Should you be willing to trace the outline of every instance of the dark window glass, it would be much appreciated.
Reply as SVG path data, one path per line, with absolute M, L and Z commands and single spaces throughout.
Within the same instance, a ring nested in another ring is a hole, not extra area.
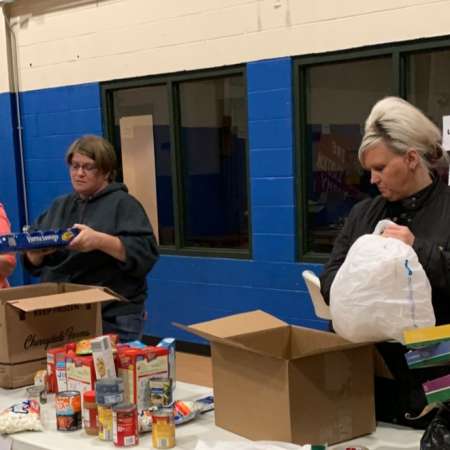
M 234 249 L 248 248 L 248 218 L 246 164 L 246 143 L 247 137 L 245 85 L 243 76 L 238 75 L 191 81 L 179 82 L 180 127 L 179 131 L 182 165 L 181 183 L 184 197 L 183 233 L 183 245 L 189 247 L 229 248 Z
M 158 85 L 138 88 L 117 90 L 113 93 L 115 145 L 120 151 L 120 119 L 124 117 L 151 115 L 153 120 L 153 132 L 155 159 L 158 229 L 159 241 L 160 245 L 174 245 L 175 241 L 174 232 L 174 218 L 172 188 L 172 175 L 170 129 L 167 89 L 165 85 Z
M 450 86 L 448 78 L 450 71 L 450 50 L 438 50 L 418 53 L 407 56 L 407 100 L 414 104 L 419 108 L 441 129 L 443 124 L 443 116 L 450 116 Z M 439 174 L 446 183 L 448 179 L 448 166 L 442 162 L 442 166 L 437 168 Z
M 390 56 L 371 59 L 311 66 L 305 69 L 306 97 L 305 158 L 301 173 L 305 194 L 307 212 L 306 221 L 306 236 L 302 236 L 303 244 L 303 252 L 312 252 L 327 253 L 331 251 L 335 239 L 353 205 L 364 198 L 374 193 L 375 189 L 370 184 L 369 174 L 361 168 L 358 160 L 357 153 L 364 129 L 364 123 L 373 104 L 383 97 L 392 93 L 392 69 Z

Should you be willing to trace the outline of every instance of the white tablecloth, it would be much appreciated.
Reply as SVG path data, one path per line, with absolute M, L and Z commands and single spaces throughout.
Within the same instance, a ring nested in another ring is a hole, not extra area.
M 0 450 L 10 449 L 17 450 L 93 450 L 101 448 L 115 448 L 111 442 L 104 442 L 95 437 L 87 435 L 83 430 L 72 432 L 60 432 L 56 430 L 56 419 L 53 405 L 49 404 L 42 407 L 42 416 L 45 432 L 27 432 L 17 433 L 7 438 L 0 439 Z M 212 445 L 222 441 L 244 442 L 246 439 L 214 425 L 214 412 L 207 412 L 193 421 L 176 428 L 176 449 L 194 450 L 200 440 Z M 347 444 L 357 444 L 366 446 L 371 450 L 418 450 L 420 438 L 424 432 L 385 424 L 380 424 L 377 429 L 372 435 L 356 439 Z M 193 399 L 213 392 L 210 388 L 177 382 L 176 398 L 186 400 Z M 0 389 L 0 409 L 2 410 L 13 404 L 26 398 L 25 388 L 13 390 Z M 151 449 L 151 433 L 140 435 L 140 443 L 134 449 Z M 345 443 L 330 447 L 334 449 L 345 446 Z

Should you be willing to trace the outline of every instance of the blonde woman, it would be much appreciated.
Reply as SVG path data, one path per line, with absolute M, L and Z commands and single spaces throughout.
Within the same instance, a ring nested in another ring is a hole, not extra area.
M 394 97 L 386 97 L 375 104 L 366 120 L 365 131 L 360 147 L 358 157 L 363 168 L 370 172 L 370 181 L 378 188 L 380 195 L 374 198 L 365 200 L 355 205 L 335 243 L 331 256 L 321 276 L 321 290 L 325 299 L 329 302 L 331 284 L 351 245 L 363 234 L 372 233 L 378 221 L 388 218 L 395 223 L 384 230 L 384 236 L 398 239 L 413 247 L 430 281 L 432 288 L 432 298 L 437 324 L 450 323 L 450 188 L 439 179 L 433 168 L 447 158 L 441 147 L 441 132 L 420 110 L 404 100 Z M 408 370 L 404 356 L 407 349 L 399 344 L 384 343 L 378 346 L 396 381 L 378 380 L 376 396 L 377 416 L 381 420 L 421 427 L 427 425 L 428 419 L 416 422 L 405 421 L 404 413 L 419 414 L 425 405 L 425 398 L 421 384 L 425 380 L 436 378 L 447 371 L 438 368 Z

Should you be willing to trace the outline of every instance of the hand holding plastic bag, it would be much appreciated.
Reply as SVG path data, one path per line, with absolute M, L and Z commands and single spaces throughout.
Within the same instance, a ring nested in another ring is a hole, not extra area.
M 373 342 L 393 339 L 403 343 L 403 330 L 409 328 L 434 326 L 435 318 L 431 300 L 431 286 L 413 248 L 400 240 L 379 235 L 390 221 L 380 221 L 373 234 L 364 235 L 357 239 L 350 249 L 344 262 L 338 271 L 331 287 L 330 296 L 330 310 L 335 331 L 341 336 L 353 342 Z

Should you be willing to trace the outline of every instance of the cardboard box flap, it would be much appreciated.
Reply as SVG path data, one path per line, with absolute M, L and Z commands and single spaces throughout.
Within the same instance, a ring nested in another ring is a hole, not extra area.
M 272 329 L 288 325 L 279 319 L 261 310 L 256 310 L 250 312 L 242 313 L 229 316 L 209 321 L 190 325 L 189 328 L 191 332 L 199 332 L 208 334 L 210 336 L 221 338 L 228 338 L 250 333 Z
M 9 305 L 24 312 L 49 309 L 63 306 L 96 303 L 108 301 L 118 300 L 118 296 L 101 288 L 96 288 L 94 289 L 90 289 L 72 292 L 68 292 L 46 296 L 37 297 L 13 300 L 6 302 Z
M 344 339 L 335 333 L 323 331 L 292 325 L 291 328 L 291 359 L 296 359 L 327 352 L 340 351 L 370 345 L 366 343 L 353 343 Z
M 221 343 L 242 349 L 248 351 L 254 351 L 248 347 L 244 345 L 234 341 L 228 338 L 223 338 L 217 337 L 206 332 L 205 332 L 191 328 L 191 326 L 184 325 L 176 322 L 172 322 L 173 325 L 187 332 L 194 334 L 207 340 L 211 342 Z M 258 351 L 255 353 L 263 353 Z
M 291 331 L 289 326 L 281 326 L 283 327 L 274 328 L 266 330 L 249 333 L 231 338 L 228 340 L 242 345 L 250 351 L 279 359 L 288 360 L 290 359 L 290 339 Z
M 264 346 L 262 347 L 253 345 L 252 336 L 256 335 L 260 336 L 266 333 L 270 333 L 277 330 L 288 329 L 288 325 L 284 322 L 265 312 L 260 310 L 256 310 L 250 312 L 233 315 L 222 318 L 196 324 L 188 325 L 188 326 L 173 322 L 174 325 L 188 332 L 204 338 L 209 341 L 228 345 L 248 351 L 262 355 L 269 356 L 279 359 L 283 359 L 283 355 L 278 351 L 272 351 Z M 247 343 L 247 339 L 240 339 L 245 336 L 249 338 Z

